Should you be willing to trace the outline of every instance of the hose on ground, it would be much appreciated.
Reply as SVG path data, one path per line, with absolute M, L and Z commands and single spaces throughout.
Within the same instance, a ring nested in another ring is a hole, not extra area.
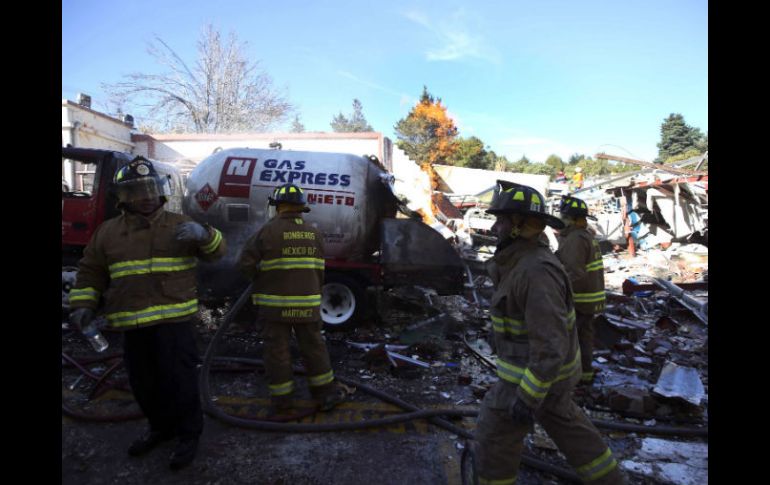
M 214 349 L 237 314 L 249 298 L 253 287 L 251 282 L 229 310 L 211 341 L 205 353 L 199 379 L 204 411 L 214 417 L 232 425 L 270 431 L 297 432 L 343 431 L 385 426 L 410 420 L 427 418 L 428 421 L 467 439 L 473 439 L 473 434 L 438 417 L 451 415 L 458 416 L 476 415 L 478 411 L 450 410 L 422 410 L 398 398 L 346 378 L 337 375 L 338 380 L 343 383 L 356 386 L 364 391 L 411 412 L 400 415 L 352 423 L 320 424 L 294 424 L 267 422 L 236 417 L 228 414 L 216 406 L 210 393 L 209 370 L 214 358 Z M 563 479 L 579 483 L 579 478 L 575 473 L 550 464 L 524 453 L 521 460 L 524 465 L 552 474 Z M 239 358 L 240 363 L 246 361 Z

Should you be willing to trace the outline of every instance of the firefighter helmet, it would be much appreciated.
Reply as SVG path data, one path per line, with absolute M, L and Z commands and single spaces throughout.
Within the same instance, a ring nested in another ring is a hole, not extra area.
M 518 213 L 518 214 L 534 216 L 540 218 L 548 225 L 557 229 L 561 229 L 565 227 L 564 223 L 558 218 L 547 213 L 545 206 L 545 198 L 535 189 L 524 185 L 516 184 L 506 189 L 502 186 L 493 201 L 490 207 L 486 212 L 493 215 Z
M 307 207 L 307 203 L 305 195 L 301 188 L 296 185 L 289 183 L 287 183 L 276 188 L 273 193 L 272 196 L 268 197 L 269 205 L 277 205 L 281 203 L 300 205 L 304 206 L 301 212 L 308 212 L 311 210 Z
M 586 202 L 579 198 L 568 196 L 563 196 L 561 200 L 559 211 L 562 216 L 566 216 L 572 218 L 587 217 L 596 221 L 596 217 L 588 215 L 588 208 Z
M 113 181 L 117 190 L 118 199 L 120 204 L 146 199 L 159 197 L 166 201 L 170 193 L 168 178 L 158 174 L 151 161 L 141 156 L 137 156 L 131 162 L 116 171 Z

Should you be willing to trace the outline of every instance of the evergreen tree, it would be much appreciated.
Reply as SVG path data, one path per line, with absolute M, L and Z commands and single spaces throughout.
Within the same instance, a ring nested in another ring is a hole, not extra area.
M 585 156 L 581 154 L 575 153 L 569 157 L 568 164 L 572 166 L 577 165 L 577 163 L 581 160 L 585 158 Z
M 368 132 L 373 131 L 373 129 L 366 120 L 362 112 L 362 103 L 357 99 L 353 99 L 353 111 L 349 118 L 341 113 L 333 117 L 331 124 L 332 130 L 335 132 Z
M 482 169 L 491 169 L 494 165 L 494 160 L 491 160 L 487 157 L 488 153 L 485 148 L 483 142 L 474 136 L 469 138 L 460 138 L 457 140 L 458 146 L 457 150 L 450 156 L 446 159 L 448 164 L 462 167 Z
M 552 173 L 554 175 L 559 171 L 564 169 L 564 163 L 562 159 L 556 155 L 552 154 L 546 159 L 545 164 L 553 168 Z
M 299 116 L 300 115 L 295 115 L 291 125 L 290 132 L 297 133 L 305 132 L 305 127 L 301 122 Z
M 528 168 L 531 163 L 529 159 L 524 155 L 517 161 L 507 164 L 505 171 L 509 172 L 520 173 L 527 173 Z
M 658 157 L 654 162 L 659 163 L 664 162 L 674 156 L 680 155 L 692 148 L 698 148 L 703 145 L 703 140 L 704 136 L 701 132 L 699 128 L 693 128 L 686 124 L 682 115 L 677 113 L 672 113 L 663 122 L 661 126 L 661 141 L 656 145 L 659 149 Z

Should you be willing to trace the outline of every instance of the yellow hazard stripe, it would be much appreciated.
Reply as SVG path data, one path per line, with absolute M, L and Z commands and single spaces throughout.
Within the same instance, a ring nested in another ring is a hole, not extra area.
M 264 271 L 292 269 L 324 269 L 325 262 L 323 258 L 278 258 L 276 259 L 262 261 L 260 265 L 260 270 Z
M 497 361 L 497 375 L 502 379 L 514 384 L 519 384 L 524 373 L 524 368 L 515 365 L 498 358 Z
M 256 305 L 275 307 L 307 307 L 320 306 L 321 302 L 321 294 L 311 295 L 302 295 L 298 296 L 280 295 L 256 294 L 252 294 L 252 302 Z
M 276 396 L 286 395 L 293 392 L 294 381 L 288 381 L 286 382 L 274 385 L 269 385 L 269 391 L 271 395 Z
M 209 254 L 213 252 L 217 249 L 220 244 L 222 240 L 222 235 L 220 231 L 212 227 L 215 233 L 214 237 L 211 242 L 201 247 L 201 251 L 205 254 Z
M 493 323 L 493 329 L 498 332 L 503 333 L 510 333 L 514 335 L 520 335 L 527 334 L 528 332 L 524 321 L 518 320 L 506 317 L 500 317 L 492 315 L 491 319 Z
M 588 272 L 600 270 L 603 270 L 603 260 L 601 259 L 596 260 L 596 261 L 589 263 L 586 265 L 586 269 Z
M 198 299 L 193 299 L 186 302 L 176 304 L 151 306 L 138 311 L 130 311 L 107 314 L 106 317 L 109 323 L 115 327 L 120 327 L 144 324 L 166 319 L 190 315 L 196 313 L 198 309 L 197 305 Z
M 71 289 L 69 296 L 69 302 L 78 301 L 98 301 L 100 294 L 95 288 L 91 287 L 84 287 L 86 288 Z
M 112 279 L 133 275 L 144 274 L 167 272 L 182 271 L 192 269 L 196 267 L 196 259 L 192 257 L 176 257 L 172 258 L 154 258 L 143 260 L 135 260 L 125 261 L 113 264 L 108 267 Z
M 575 469 L 584 481 L 592 481 L 602 477 L 609 473 L 613 469 L 617 467 L 617 463 L 612 454 L 611 450 L 608 447 L 599 457 L 586 464 Z
M 557 377 L 553 382 L 554 383 L 559 382 L 568 378 L 572 376 L 578 368 L 581 358 L 581 353 L 579 347 L 574 358 L 571 362 L 570 362 L 560 367 Z
M 592 293 L 574 293 L 574 301 L 577 303 L 591 303 L 605 301 L 606 299 L 606 295 L 604 290 L 598 292 Z
M 553 384 L 569 378 L 574 375 L 578 368 L 580 361 L 580 352 L 578 348 L 575 356 L 572 361 L 560 367 L 557 377 L 550 381 L 543 381 L 537 378 L 529 368 L 523 368 L 497 358 L 497 373 L 499 377 L 514 384 L 518 384 L 525 392 L 535 399 L 539 400 L 544 398 L 550 388 Z
M 554 381 L 547 382 L 541 381 L 533 374 L 529 368 L 526 368 L 519 386 L 528 394 L 535 399 L 540 399 L 544 398 L 553 382 Z
M 322 386 L 331 383 L 334 379 L 334 375 L 332 369 L 326 373 L 320 375 L 314 376 L 309 376 L 308 381 L 310 386 L 315 387 Z

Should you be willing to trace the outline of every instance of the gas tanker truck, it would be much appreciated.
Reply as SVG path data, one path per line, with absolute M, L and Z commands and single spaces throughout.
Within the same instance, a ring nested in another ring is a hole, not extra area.
M 276 187 L 285 183 L 294 183 L 304 190 L 311 210 L 304 219 L 323 233 L 325 252 L 325 282 L 322 293 L 321 313 L 326 326 L 339 328 L 352 326 L 363 316 L 366 303 L 366 289 L 373 286 L 383 288 L 405 285 L 417 285 L 433 288 L 440 294 L 455 294 L 463 292 L 464 264 L 450 243 L 434 230 L 414 217 L 396 217 L 403 206 L 392 190 L 393 177 L 374 156 L 358 156 L 354 154 L 266 149 L 232 148 L 215 152 L 200 162 L 187 177 L 180 204 L 169 204 L 169 210 L 181 211 L 201 223 L 206 222 L 220 230 L 227 241 L 228 254 L 215 263 L 198 262 L 199 300 L 209 304 L 238 296 L 248 283 L 235 266 L 245 241 L 273 216 L 274 207 L 268 205 L 268 197 Z M 110 156 L 102 154 L 97 164 L 93 193 L 76 196 L 63 194 L 62 247 L 71 282 L 74 262 L 79 256 L 90 235 L 102 216 L 112 214 L 103 204 L 114 203 L 109 182 L 114 171 L 131 159 L 130 155 L 109 152 Z M 66 206 L 78 201 L 90 218 L 85 224 L 88 229 L 76 239 L 65 235 L 65 227 L 83 227 L 84 222 L 71 220 L 84 217 Z M 161 165 L 173 183 L 179 173 L 167 170 L 170 164 Z M 71 158 L 73 149 L 62 148 L 63 157 Z M 66 295 L 65 271 L 63 269 L 63 306 Z

